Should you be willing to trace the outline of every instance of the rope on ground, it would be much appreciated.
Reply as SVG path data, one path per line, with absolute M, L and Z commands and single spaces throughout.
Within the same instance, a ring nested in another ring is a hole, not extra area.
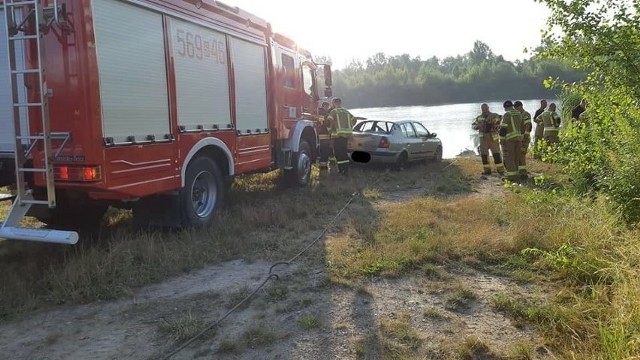
M 277 280 L 279 275 L 273 274 L 269 274 L 261 284 L 251 293 L 239 302 L 219 319 L 209 325 L 204 329 L 200 332 L 192 337 L 173 351 L 163 358 L 165 360 L 169 359 L 184 349 L 196 340 L 212 329 L 218 325 L 224 320 L 232 313 L 241 306 L 252 297 L 271 280 Z
M 269 270 L 269 274 L 271 274 L 274 268 L 280 265 L 289 265 L 299 257 L 307 251 L 320 240 L 321 240 L 333 225 L 334 223 L 346 209 L 360 193 L 355 191 L 351 196 L 347 202 L 328 224 L 318 236 L 301 251 L 290 259 L 291 260 L 285 261 L 277 262 L 272 265 Z
M 220 318 L 192 337 L 163 358 L 163 360 L 167 360 L 171 358 L 208 332 L 217 326 L 231 314 L 247 301 L 251 298 L 271 280 L 278 280 L 279 276 L 273 273 L 274 268 L 280 265 L 289 265 L 306 252 L 314 245 L 323 238 L 336 221 L 348 207 L 360 194 L 359 192 L 353 192 L 346 203 L 324 228 L 320 234 L 301 251 L 287 261 L 275 262 L 270 268 L 267 276 L 263 282 L 251 293 L 243 299 Z M 380 179 L 379 177 L 377 180 L 368 186 L 374 186 Z
M 458 162 L 459 158 L 457 158 L 452 161 L 446 166 L 441 169 L 444 170 Z

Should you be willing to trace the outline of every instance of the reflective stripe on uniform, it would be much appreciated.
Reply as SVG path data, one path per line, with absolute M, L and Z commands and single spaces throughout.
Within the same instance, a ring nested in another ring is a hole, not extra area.
M 504 136 L 499 137 L 502 140 L 508 140 L 521 139 L 521 135 L 522 128 L 517 128 L 516 125 L 515 118 L 517 117 L 521 120 L 523 115 L 519 111 L 515 110 L 509 110 L 505 115 L 509 114 L 509 119 L 505 121 L 505 119 L 503 116 L 503 122 L 501 125 L 501 127 L 506 129 L 509 132 Z
M 506 174 L 508 176 L 515 176 L 519 175 L 519 172 L 517 171 L 507 171 Z
M 351 116 L 349 112 L 342 108 L 336 108 L 338 109 L 334 109 L 336 117 L 336 126 L 338 131 L 347 129 L 351 130 Z
M 540 116 L 542 119 L 542 123 L 544 127 L 544 131 L 547 132 L 558 132 L 559 130 L 559 126 L 556 122 L 556 117 L 555 119 L 556 114 L 549 111 L 544 111 Z
M 342 135 L 340 134 L 347 135 L 351 135 L 352 133 L 352 131 L 350 130 L 338 130 L 333 134 Z
M 520 170 L 527 170 L 527 169 L 526 165 L 521 165 L 517 168 Z
M 337 161 L 337 163 L 338 165 L 348 163 L 351 161 L 347 160 L 340 160 L 342 161 Z

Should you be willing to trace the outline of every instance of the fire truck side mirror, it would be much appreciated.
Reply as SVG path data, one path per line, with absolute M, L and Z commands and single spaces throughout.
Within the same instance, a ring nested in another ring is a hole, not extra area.
M 330 87 L 326 87 L 324 91 L 324 96 L 327 98 L 331 98 L 333 96 L 332 92 L 332 88 Z
M 325 64 L 323 68 L 324 70 L 324 74 L 325 84 L 327 87 L 331 87 L 332 85 L 332 77 L 331 66 L 326 64 Z

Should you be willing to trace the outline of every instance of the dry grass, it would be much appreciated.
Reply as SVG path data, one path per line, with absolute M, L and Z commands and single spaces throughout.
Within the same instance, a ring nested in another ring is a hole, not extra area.
M 382 320 L 380 324 L 380 338 L 383 345 L 383 358 L 388 359 L 399 359 L 408 358 L 412 353 L 416 355 L 424 340 L 418 335 L 417 331 L 413 328 L 410 315 L 406 313 L 400 315 L 395 319 Z
M 458 262 L 526 280 L 541 286 L 548 295 L 545 299 L 515 298 L 508 294 L 494 300 L 494 307 L 517 321 L 536 325 L 557 356 L 571 358 L 576 354 L 585 359 L 626 359 L 640 353 L 640 244 L 640 231 L 626 228 L 605 199 L 576 197 L 562 190 L 563 176 L 551 165 L 529 162 L 531 171 L 545 174 L 537 182 L 531 181 L 521 187 L 509 187 L 502 196 L 462 196 L 470 190 L 469 180 L 482 170 L 477 157 L 429 166 L 417 165 L 401 173 L 355 168 L 347 178 L 320 173 L 315 168 L 311 188 L 290 190 L 283 188 L 275 173 L 243 177 L 235 181 L 227 206 L 211 229 L 166 233 L 133 234 L 130 229 L 130 215 L 126 212 L 113 213 L 102 232 L 104 241 L 65 247 L 36 244 L 0 243 L 0 317 L 4 318 L 57 304 L 80 303 L 127 296 L 139 287 L 210 264 L 237 257 L 282 260 L 289 258 L 316 236 L 355 191 L 361 193 L 331 230 L 323 245 L 312 248 L 304 259 L 312 267 L 327 267 L 330 284 L 355 287 L 371 276 L 395 277 L 412 272 L 438 280 L 443 278 L 441 269 Z M 388 358 L 411 358 L 417 356 L 420 343 L 406 317 L 381 322 L 380 328 L 356 342 L 355 353 L 362 357 L 384 355 Z M 259 347 L 279 338 L 273 330 L 260 326 L 220 351 L 236 351 L 242 347 Z M 458 359 L 476 355 L 495 356 L 482 342 L 471 339 L 459 346 Z M 282 307 L 289 301 L 286 291 L 274 287 L 267 297 Z M 531 354 L 524 348 L 513 348 L 514 358 L 526 358 Z M 390 196 L 404 192 L 412 194 L 408 199 Z
M 179 232 L 154 232 L 138 234 L 131 231 L 131 213 L 127 211 L 111 211 L 100 230 L 101 240 L 89 242 L 85 237 L 75 246 L 64 246 L 19 242 L 0 242 L 0 318 L 8 318 L 42 308 L 60 304 L 80 303 L 117 298 L 131 294 L 136 288 L 211 264 L 239 257 L 250 259 L 257 257 L 275 261 L 288 259 L 316 236 L 353 193 L 359 192 L 373 198 L 390 189 L 396 189 L 396 184 L 419 186 L 429 181 L 437 167 L 415 166 L 403 172 L 385 172 L 378 169 L 354 168 L 348 178 L 320 173 L 315 167 L 311 186 L 304 189 L 289 189 L 283 186 L 279 172 L 237 177 L 227 200 L 227 207 L 219 214 L 212 228 L 198 230 L 192 229 Z M 317 265 L 324 264 L 323 249 L 319 246 L 311 249 L 306 257 Z M 367 198 L 359 197 L 353 206 L 361 209 L 363 214 L 374 214 Z M 346 223 L 341 217 L 336 229 L 340 230 Z M 8 211 L 8 204 L 4 202 L 0 211 Z

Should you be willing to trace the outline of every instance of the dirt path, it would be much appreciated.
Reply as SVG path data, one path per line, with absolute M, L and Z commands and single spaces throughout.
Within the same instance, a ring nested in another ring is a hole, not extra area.
M 504 316 L 492 310 L 490 299 L 499 292 L 528 293 L 534 290 L 505 279 L 465 268 L 438 268 L 434 276 L 412 275 L 396 279 L 374 278 L 354 288 L 329 283 L 325 268 L 320 262 L 305 259 L 296 266 L 278 268 L 279 280 L 269 284 L 246 306 L 235 312 L 219 327 L 176 355 L 173 359 L 378 359 L 390 354 L 420 358 L 448 359 L 460 357 L 460 344 L 466 339 L 476 339 L 490 350 L 477 352 L 479 359 L 493 359 L 510 352 L 518 344 L 541 349 L 534 355 L 539 358 L 550 358 L 536 334 L 529 329 L 516 327 Z M 250 263 L 239 260 L 213 266 L 138 291 L 125 300 L 66 307 L 33 315 L 24 320 L 0 325 L 0 359 L 160 359 L 182 342 L 181 334 L 193 334 L 218 318 L 263 281 L 271 264 L 263 260 Z M 428 189 L 414 187 L 385 193 L 373 203 L 377 208 L 425 194 Z M 474 192 L 467 196 L 489 196 L 501 191 L 501 181 L 495 177 L 471 179 Z M 472 289 L 472 295 L 459 300 L 461 289 Z

